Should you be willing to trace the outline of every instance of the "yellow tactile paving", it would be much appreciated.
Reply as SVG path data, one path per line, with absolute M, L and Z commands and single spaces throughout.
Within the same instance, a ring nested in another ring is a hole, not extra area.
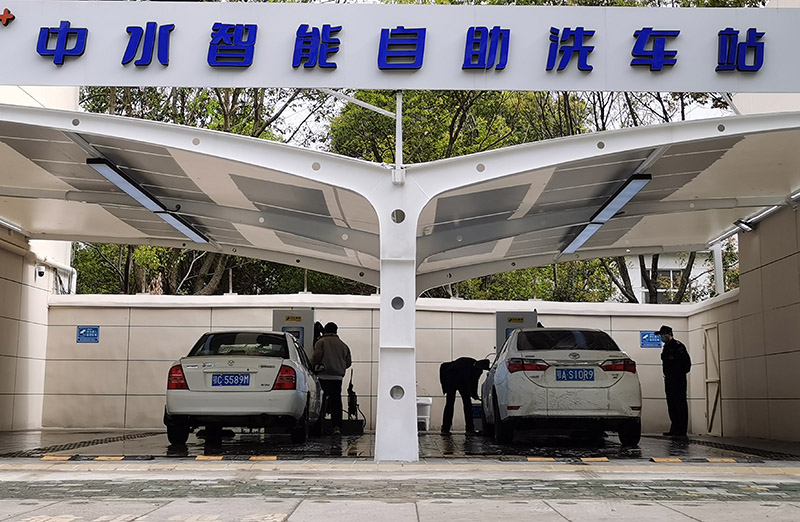
M 527 461 L 530 462 L 555 462 L 555 459 L 552 457 L 527 457 Z
M 732 458 L 725 458 L 720 457 L 716 458 L 706 458 L 706 460 L 710 463 L 736 463 L 736 459 Z
M 46 461 L 67 461 L 71 458 L 70 456 L 62 455 L 45 455 L 39 460 Z
M 683 463 L 682 459 L 674 457 L 668 457 L 662 458 L 654 457 L 650 459 L 652 462 L 661 463 Z
M 582 456 L 581 461 L 586 462 L 609 462 L 609 459 L 606 457 L 583 457 Z
M 214 456 L 200 455 L 195 458 L 196 461 L 221 461 L 223 458 L 223 456 Z
M 124 456 L 99 456 L 94 458 L 95 461 L 122 461 L 124 458 Z
M 264 455 L 261 455 L 257 456 L 251 456 L 249 460 L 252 461 L 275 461 L 277 460 L 277 456 Z

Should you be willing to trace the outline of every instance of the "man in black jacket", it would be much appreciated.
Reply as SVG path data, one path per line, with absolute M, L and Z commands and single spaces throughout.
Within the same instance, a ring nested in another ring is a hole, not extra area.
M 449 435 L 454 413 L 454 406 L 457 392 L 461 397 L 466 425 L 466 435 L 475 435 L 471 398 L 479 400 L 478 391 L 478 383 L 483 370 L 489 370 L 489 361 L 484 359 L 479 361 L 469 357 L 463 357 L 450 362 L 442 363 L 440 367 L 440 380 L 443 392 L 446 396 L 446 400 L 441 431 L 442 435 Z
M 352 365 L 352 358 L 349 346 L 338 337 L 338 327 L 336 323 L 330 322 L 324 326 L 324 335 L 318 339 L 314 346 L 311 362 L 317 373 L 323 393 L 323 399 L 327 412 L 331 413 L 331 423 L 333 427 L 333 434 L 338 436 L 341 432 L 342 418 L 342 383 L 345 372 Z
M 673 337 L 673 331 L 670 326 L 662 325 L 657 333 L 664 344 L 661 354 L 663 374 L 664 374 L 666 398 L 671 425 L 670 430 L 663 435 L 677 437 L 686 437 L 688 426 L 687 378 L 691 366 L 691 360 L 685 345 Z

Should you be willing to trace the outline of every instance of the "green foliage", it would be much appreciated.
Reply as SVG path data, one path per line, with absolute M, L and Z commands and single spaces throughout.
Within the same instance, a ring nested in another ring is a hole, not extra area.
M 403 118 L 404 164 L 416 163 L 463 155 L 528 142 L 585 132 L 588 112 L 585 104 L 576 94 L 530 92 L 450 91 L 405 91 L 403 98 Z M 390 118 L 350 103 L 330 123 L 331 150 L 337 153 L 376 162 L 395 163 L 395 124 Z M 395 94 L 388 91 L 357 91 L 354 97 L 386 110 L 395 111 Z

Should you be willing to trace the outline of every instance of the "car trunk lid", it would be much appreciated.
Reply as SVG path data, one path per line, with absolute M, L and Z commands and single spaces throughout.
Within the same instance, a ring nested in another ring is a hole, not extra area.
M 267 391 L 271 390 L 284 359 L 280 357 L 248 356 L 231 356 L 217 355 L 215 356 L 200 356 L 188 357 L 181 359 L 181 363 L 189 390 L 196 391 L 234 392 L 251 391 Z

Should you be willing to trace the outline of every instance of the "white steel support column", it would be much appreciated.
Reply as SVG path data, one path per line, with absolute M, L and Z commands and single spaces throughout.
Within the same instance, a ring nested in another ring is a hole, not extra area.
M 385 182 L 369 197 L 379 216 L 380 230 L 380 314 L 379 363 L 375 452 L 375 461 L 418 461 L 416 397 L 415 311 L 417 294 L 416 285 L 416 227 L 422 208 L 429 200 L 416 183 L 406 183 L 406 173 L 402 163 L 402 92 L 398 92 L 396 114 L 396 161 L 390 183 Z
M 720 241 L 711 246 L 711 250 L 713 255 L 715 290 L 718 296 L 725 292 L 725 278 L 722 255 L 722 245 Z
M 415 311 L 417 294 L 416 285 L 416 227 L 421 210 L 428 199 L 416 184 L 410 182 L 402 185 L 387 182 L 371 198 L 380 219 L 380 309 L 379 368 L 377 394 L 377 414 L 375 452 L 375 461 L 418 461 L 418 442 L 416 404 Z

